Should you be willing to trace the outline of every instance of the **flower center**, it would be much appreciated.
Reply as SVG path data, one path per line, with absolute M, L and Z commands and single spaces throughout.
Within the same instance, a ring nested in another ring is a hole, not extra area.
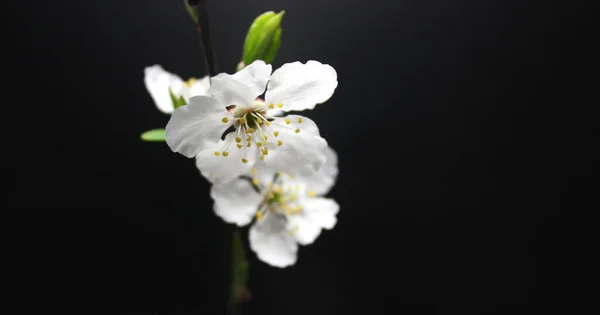
M 285 124 L 272 124 L 275 117 L 267 115 L 267 110 L 275 107 L 274 103 L 267 106 L 262 100 L 257 99 L 251 106 L 236 106 L 228 109 L 234 118 L 233 126 L 235 127 L 235 146 L 240 150 L 251 147 L 255 145 L 260 153 L 260 160 L 264 160 L 265 156 L 269 154 L 268 147 L 271 145 L 283 146 L 283 140 L 276 139 L 280 133 L 277 129 L 283 128 L 293 130 L 296 134 L 301 131 L 297 124 L 302 124 L 302 118 L 298 118 L 295 122 L 296 128 L 289 126 L 292 122 L 289 117 L 284 119 Z M 213 152 L 215 156 L 220 156 L 227 157 L 229 154 L 229 149 L 233 141 L 226 142 L 221 150 Z M 248 163 L 247 149 L 241 159 L 242 163 Z M 223 123 L 229 123 L 229 118 L 225 117 L 221 119 Z
M 264 215 L 268 212 L 272 214 L 284 217 L 290 216 L 298 213 L 302 210 L 302 206 L 297 201 L 298 194 L 300 189 L 300 185 L 288 186 L 284 186 L 277 180 L 273 183 L 267 186 L 262 205 L 256 214 L 257 220 L 261 220 Z

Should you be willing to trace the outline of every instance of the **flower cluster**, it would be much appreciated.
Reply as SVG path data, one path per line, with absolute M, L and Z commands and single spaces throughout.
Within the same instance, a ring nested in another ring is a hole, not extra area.
M 288 114 L 288 112 L 312 109 L 330 98 L 337 86 L 337 73 L 332 67 L 315 61 L 287 63 L 273 72 L 270 64 L 257 60 L 234 74 L 221 73 L 209 79 L 185 81 L 156 65 L 145 69 L 146 87 L 160 110 L 172 114 L 166 128 L 166 142 L 171 150 L 190 158 L 195 158 L 197 168 L 205 178 L 213 184 L 211 190 L 215 213 L 225 221 L 242 227 L 253 222 L 249 235 L 250 247 L 262 261 L 277 267 L 285 267 L 296 263 L 298 246 L 312 243 L 323 229 L 334 228 L 339 205 L 333 200 L 323 197 L 333 187 L 338 171 L 336 154 L 321 135 L 315 122 L 304 116 Z M 173 99 L 183 97 L 187 105 L 173 109 Z

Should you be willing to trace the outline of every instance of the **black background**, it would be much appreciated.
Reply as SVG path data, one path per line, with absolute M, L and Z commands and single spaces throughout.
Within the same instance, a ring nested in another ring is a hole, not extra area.
M 273 68 L 292 61 L 318 60 L 336 67 L 339 85 L 330 101 L 305 114 L 317 122 L 322 134 L 339 154 L 340 178 L 330 195 L 342 205 L 335 230 L 324 232 L 314 244 L 300 249 L 297 265 L 281 270 L 264 265 L 250 251 L 252 302 L 245 307 L 246 314 L 463 314 L 529 314 L 561 309 L 565 304 L 563 282 L 567 277 L 560 260 L 568 245 L 559 226 L 567 195 L 578 175 L 586 176 L 586 160 L 567 170 L 569 150 L 579 145 L 564 128 L 571 120 L 560 111 L 561 105 L 575 103 L 576 92 L 566 85 L 569 81 L 584 90 L 586 67 L 575 63 L 585 55 L 584 43 L 576 35 L 590 20 L 579 17 L 583 9 L 572 2 L 554 6 L 530 1 L 355 1 L 209 0 L 210 21 L 221 71 L 232 73 L 239 61 L 246 30 L 253 18 L 264 11 L 286 9 L 282 46 Z M 27 222 L 15 237 L 24 277 L 25 308 L 41 304 L 48 309 L 121 314 L 134 312 L 218 314 L 224 287 L 223 224 L 213 213 L 208 184 L 196 171 L 193 161 L 171 151 L 165 144 L 140 142 L 140 132 L 164 126 L 169 118 L 156 109 L 143 84 L 143 68 L 156 63 L 185 78 L 207 73 L 198 36 L 180 1 L 113 1 L 20 2 L 10 14 L 15 21 L 7 34 L 16 42 L 7 52 L 14 53 L 16 93 L 21 99 L 16 122 L 27 127 L 13 133 L 24 139 L 16 143 L 17 160 L 10 164 L 16 181 L 8 202 Z

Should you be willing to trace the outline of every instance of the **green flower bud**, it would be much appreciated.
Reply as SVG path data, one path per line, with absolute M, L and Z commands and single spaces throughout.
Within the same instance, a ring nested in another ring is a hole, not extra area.
M 249 65 L 256 60 L 262 60 L 270 64 L 274 59 L 278 51 L 280 46 L 282 30 L 280 24 L 285 11 L 282 11 L 277 14 L 273 11 L 269 11 L 262 14 L 255 19 L 248 32 L 245 41 L 242 60 L 245 65 Z

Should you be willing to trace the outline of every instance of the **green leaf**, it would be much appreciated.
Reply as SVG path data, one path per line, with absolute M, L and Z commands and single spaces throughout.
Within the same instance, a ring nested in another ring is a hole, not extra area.
M 265 63 L 270 64 L 275 58 L 278 52 L 280 46 L 281 40 L 281 36 L 282 32 L 280 28 L 276 30 L 276 31 L 273 42 L 269 50 L 267 50 L 263 59 Z
M 169 92 L 173 105 L 174 109 L 176 109 L 181 106 L 187 105 L 186 100 L 181 95 L 178 99 L 176 96 L 169 87 Z
M 267 20 L 276 15 L 274 11 L 270 11 L 262 14 L 256 18 L 250 27 L 247 34 L 244 45 L 243 54 L 245 56 L 249 56 L 252 50 L 253 51 L 256 44 L 258 38 L 259 32 L 263 27 Z M 243 60 L 248 64 L 245 59 Z
M 276 14 L 272 11 L 264 13 L 255 19 L 248 31 L 244 45 L 242 61 L 243 61 L 245 65 L 248 65 L 256 60 L 263 60 L 268 63 L 272 62 L 280 47 L 281 33 L 281 22 L 285 11 Z
M 144 132 L 141 136 L 141 139 L 145 141 L 152 142 L 164 142 L 166 139 L 165 129 L 161 128 L 159 129 L 155 129 Z

